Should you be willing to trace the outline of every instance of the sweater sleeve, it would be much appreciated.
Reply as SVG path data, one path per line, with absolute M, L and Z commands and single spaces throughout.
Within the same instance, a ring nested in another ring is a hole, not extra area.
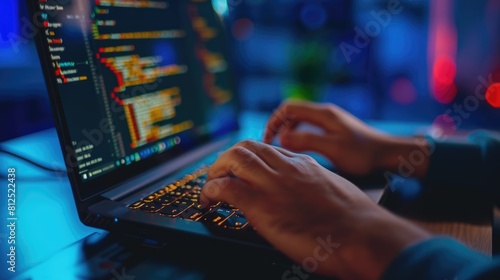
M 431 153 L 429 165 L 426 176 L 423 181 L 424 185 L 431 187 L 452 187 L 469 188 L 481 191 L 485 191 L 499 199 L 500 195 L 500 137 L 483 131 L 470 134 L 468 141 L 464 142 L 441 141 L 437 139 L 428 138 L 431 148 Z
M 486 256 L 470 249 L 458 242 L 448 237 L 436 237 L 411 246 L 400 253 L 391 263 L 382 276 L 383 280 L 404 279 L 408 280 L 415 279 L 437 279 L 441 280 L 470 279 L 500 279 L 500 259 Z

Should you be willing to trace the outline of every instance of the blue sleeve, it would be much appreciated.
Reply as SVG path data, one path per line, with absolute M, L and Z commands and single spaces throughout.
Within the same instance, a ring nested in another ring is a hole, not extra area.
M 401 279 L 410 280 L 424 279 L 453 280 L 458 279 L 462 280 L 471 279 L 500 279 L 500 259 L 486 256 L 470 249 L 458 242 L 448 237 L 438 237 L 418 243 L 406 249 L 397 257 L 391 263 L 381 278 L 385 280 L 397 280 Z
M 426 177 L 423 181 L 425 186 L 434 187 L 454 187 L 475 189 L 473 191 L 483 191 L 497 198 L 500 198 L 500 137 L 484 132 L 477 132 L 470 135 L 469 139 L 465 142 L 441 141 L 437 139 L 428 138 L 431 149 L 430 159 Z

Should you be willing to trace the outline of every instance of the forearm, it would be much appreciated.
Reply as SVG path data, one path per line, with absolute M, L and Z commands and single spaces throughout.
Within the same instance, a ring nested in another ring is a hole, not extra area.
M 497 279 L 500 272 L 500 259 L 495 259 L 479 253 L 448 237 L 434 236 L 410 222 L 399 217 L 376 210 L 369 214 L 358 216 L 359 228 L 346 240 L 341 245 L 331 261 L 340 267 L 338 275 L 340 279 L 383 279 L 387 280 L 400 279 Z
M 389 213 L 383 209 L 374 209 L 374 211 L 361 215 L 357 215 L 358 229 L 352 233 L 338 249 L 336 256 L 332 261 L 339 264 L 341 268 L 340 279 L 379 279 L 392 261 L 404 250 L 409 247 L 432 237 L 431 234 L 410 222 L 406 220 Z

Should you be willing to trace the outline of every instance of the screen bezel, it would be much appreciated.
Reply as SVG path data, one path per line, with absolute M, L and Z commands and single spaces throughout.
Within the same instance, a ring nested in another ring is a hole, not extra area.
M 81 201 L 84 201 L 103 193 L 150 170 L 155 167 L 176 160 L 185 153 L 217 141 L 221 139 L 232 135 L 240 129 L 239 117 L 228 120 L 229 129 L 222 134 L 215 136 L 207 134 L 200 137 L 193 142 L 196 144 L 185 149 L 181 146 L 176 146 L 171 149 L 130 165 L 123 166 L 118 169 L 109 172 L 91 180 L 83 181 L 79 173 L 78 163 L 70 159 L 74 157 L 74 151 L 65 115 L 55 74 L 51 67 L 51 63 L 50 54 L 47 41 L 43 31 L 43 26 L 37 25 L 37 33 L 35 37 L 39 58 L 44 76 L 53 114 L 55 126 L 57 131 L 65 165 L 75 198 Z M 229 43 L 226 32 L 220 32 L 223 39 L 226 43 L 222 50 L 223 54 L 228 62 L 228 72 L 230 84 L 229 86 L 233 96 L 232 101 L 237 117 L 241 110 L 237 92 L 233 77 L 231 58 L 229 51 Z M 33 2 L 30 6 L 31 17 L 35 19 L 41 11 L 37 3 Z M 221 20 L 221 30 L 225 31 Z M 215 17 L 219 18 L 214 10 Z

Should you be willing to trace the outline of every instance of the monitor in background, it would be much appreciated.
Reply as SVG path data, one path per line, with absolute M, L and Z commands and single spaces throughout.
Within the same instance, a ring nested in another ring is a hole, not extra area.
M 237 128 L 236 107 L 229 71 L 223 28 L 209 1 L 155 1 L 97 0 L 93 2 L 71 1 L 62 6 L 56 1 L 44 0 L 39 3 L 41 10 L 39 15 L 43 25 L 46 55 L 50 57 L 51 65 L 46 65 L 51 71 L 52 84 L 63 112 L 59 117 L 68 130 L 72 147 L 62 147 L 74 150 L 74 159 L 76 166 L 73 171 L 78 172 L 81 182 L 91 181 L 97 178 L 104 180 L 114 177 L 127 178 L 141 170 L 145 170 L 160 161 L 171 159 Z

